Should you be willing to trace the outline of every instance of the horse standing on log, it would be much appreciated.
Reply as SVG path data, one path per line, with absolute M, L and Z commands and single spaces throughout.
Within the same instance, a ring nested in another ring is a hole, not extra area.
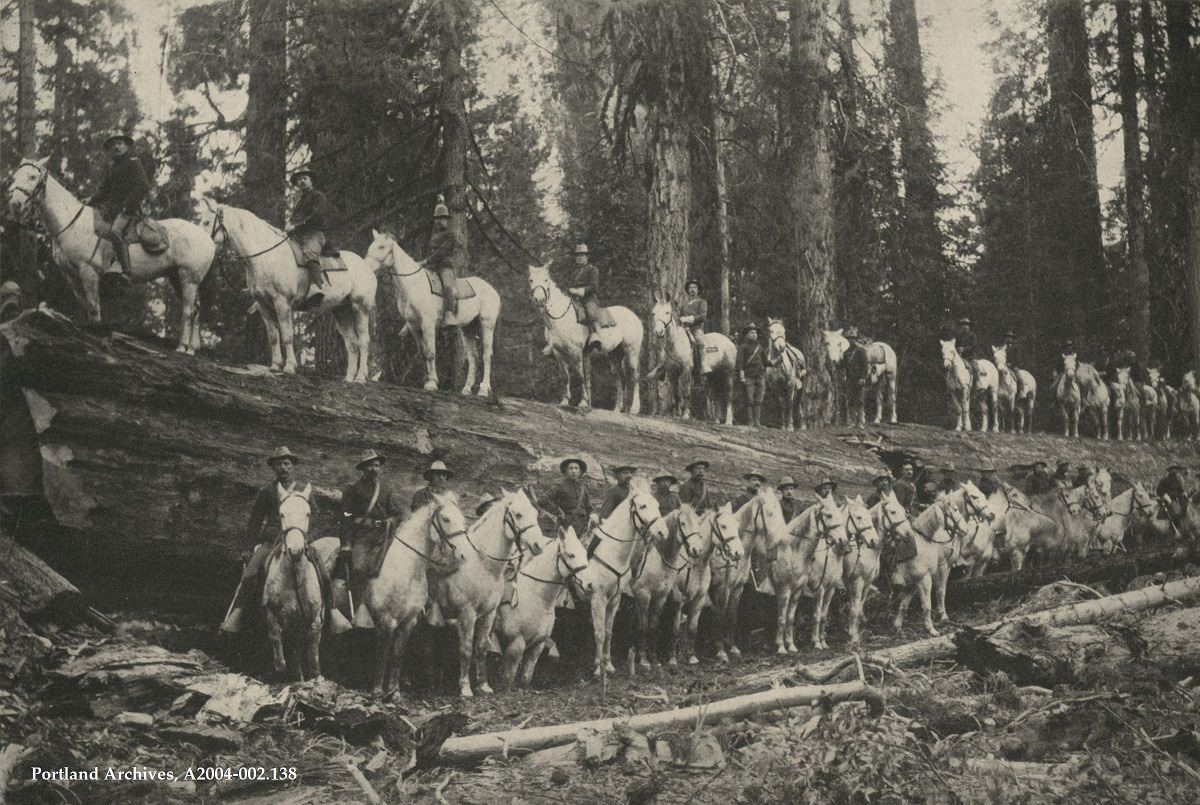
M 115 260 L 113 245 L 94 233 L 95 210 L 76 198 L 47 169 L 47 159 L 22 162 L 9 180 L 8 204 L 10 213 L 19 219 L 34 209 L 52 242 L 56 264 L 73 267 L 80 283 L 88 316 L 93 321 L 101 320 L 99 274 L 109 271 Z M 178 353 L 193 354 L 201 345 L 198 305 L 199 287 L 207 275 L 216 253 L 216 245 L 201 226 L 182 219 L 165 219 L 157 222 L 166 230 L 169 246 L 162 254 L 150 255 L 138 244 L 129 245 L 131 279 L 136 282 L 147 282 L 166 276 L 181 299 Z
M 1200 391 L 1194 370 L 1188 370 L 1183 376 L 1175 401 L 1174 414 L 1183 420 L 1187 426 L 1188 434 L 1192 440 L 1200 439 Z
M 696 643 L 702 609 L 711 603 L 709 597 L 715 573 L 723 573 L 737 566 L 745 555 L 745 550 L 738 533 L 738 522 L 729 504 L 725 503 L 706 512 L 700 521 L 699 528 L 701 539 L 700 555 L 690 561 L 686 569 L 677 576 L 676 594 L 680 602 L 678 617 L 673 621 L 670 664 L 675 665 L 677 653 L 685 653 L 689 666 L 700 663 L 696 653 Z M 680 629 L 685 618 L 686 610 L 687 628 L 681 634 Z
M 1141 415 L 1142 403 L 1140 389 L 1131 377 L 1131 367 L 1116 367 L 1116 378 L 1109 382 L 1109 390 L 1112 403 L 1113 415 L 1118 440 L 1125 440 L 1125 424 L 1128 419 L 1128 429 L 1131 440 L 1141 437 Z
M 853 327 L 850 333 L 853 337 L 847 337 L 842 329 L 823 331 L 827 359 L 833 368 L 831 374 L 834 378 L 835 398 L 841 398 L 846 424 L 856 421 L 859 426 L 865 426 L 867 393 L 873 389 L 875 395 L 875 407 L 874 424 L 882 424 L 886 397 L 889 423 L 897 424 L 897 399 L 898 361 L 894 349 L 885 342 L 872 340 L 865 344 L 859 342 Z
M 767 388 L 776 390 L 779 395 L 784 416 L 784 429 L 790 432 L 795 430 L 795 422 L 799 421 L 800 430 L 807 430 L 807 425 L 802 413 L 804 401 L 804 379 L 807 373 L 805 357 L 799 349 L 787 342 L 785 327 L 781 319 L 768 318 L 767 336 L 768 342 L 768 365 L 766 373 Z
M 560 406 L 570 406 L 572 372 L 581 378 L 582 387 L 579 408 L 584 409 L 591 407 L 592 391 L 591 364 L 583 355 L 590 333 L 589 328 L 583 323 L 574 303 L 552 279 L 547 265 L 528 267 L 531 296 L 535 307 L 540 310 L 545 328 L 544 333 L 547 345 L 542 354 L 554 356 L 563 374 L 564 388 Z M 625 306 L 605 307 L 615 326 L 599 328 L 599 351 L 609 356 L 617 389 L 613 411 L 640 414 L 640 385 L 639 368 L 644 334 L 640 319 Z M 631 388 L 631 400 L 626 400 L 626 388 Z
M 1037 385 L 1032 373 L 1024 369 L 1010 367 L 1007 362 L 1007 345 L 992 346 L 993 359 L 998 375 L 997 402 L 999 406 L 998 417 L 1002 419 L 1001 426 L 1004 431 L 1020 433 L 1030 433 L 1036 403 Z
M 668 297 L 661 297 L 657 295 L 651 312 L 652 330 L 655 337 L 661 361 L 659 370 L 665 373 L 666 384 L 673 397 L 673 405 L 664 406 L 661 393 L 656 396 L 655 414 L 674 413 L 684 419 L 690 418 L 693 353 L 687 330 L 678 319 L 673 301 Z M 706 416 L 711 421 L 718 421 L 714 399 L 715 384 L 720 381 L 725 402 L 724 424 L 733 425 L 733 378 L 738 349 L 727 336 L 717 332 L 706 332 L 704 336 L 701 363 Z
M 1063 415 L 1064 436 L 1079 437 L 1079 420 L 1086 413 L 1095 421 L 1097 437 L 1108 439 L 1108 418 L 1110 403 L 1109 390 L 1093 364 L 1079 361 L 1074 353 L 1064 355 L 1062 372 L 1056 383 L 1056 398 Z
M 989 431 L 989 415 L 993 432 L 1000 432 L 999 422 L 996 416 L 997 409 L 998 377 L 994 363 L 983 359 L 976 360 L 977 372 L 973 375 L 970 366 L 958 351 L 955 339 L 940 340 L 945 381 L 950 398 L 951 409 L 955 422 L 954 431 L 972 431 L 971 409 L 972 403 L 977 404 L 980 421 L 980 432 Z
M 647 551 L 636 579 L 631 584 L 630 591 L 635 603 L 637 618 L 637 641 L 636 654 L 638 666 L 647 671 L 658 664 L 658 654 L 651 645 L 658 632 L 663 607 L 674 594 L 680 577 L 701 554 L 703 547 L 698 516 L 692 507 L 685 503 L 664 517 L 668 530 L 667 538 Z
M 271 351 L 271 370 L 294 375 L 296 368 L 294 310 L 309 295 L 309 272 L 303 267 L 298 245 L 286 233 L 263 220 L 252 212 L 206 199 L 206 204 L 211 214 L 213 239 L 230 244 L 245 266 L 247 288 L 264 323 Z M 347 354 L 345 382 L 367 382 L 370 338 L 370 319 L 375 307 L 377 280 L 362 258 L 350 251 L 339 251 L 336 258 L 342 268 L 322 257 L 327 279 L 323 300 L 313 313 L 331 312 Z
M 487 647 L 505 587 L 504 573 L 511 563 L 514 545 L 519 552 L 518 566 L 533 543 L 528 537 L 541 535 L 537 510 L 524 491 L 507 492 L 467 529 L 463 539 L 467 547 L 463 551 L 467 560 L 453 573 L 438 582 L 436 592 L 442 612 L 455 618 L 459 642 L 459 673 L 460 695 L 465 698 L 473 697 L 470 673 L 474 664 L 475 686 L 481 693 L 490 694 L 492 690 L 487 677 Z
M 289 670 L 293 679 L 321 679 L 319 651 L 326 615 L 326 605 L 322 577 L 328 578 L 328 572 L 340 547 L 340 540 L 332 537 L 312 542 L 309 537 L 312 487 L 307 483 L 303 488 L 288 490 L 278 487 L 279 514 L 281 526 L 279 543 L 268 559 L 262 600 L 275 671 L 280 673 Z
M 506 689 L 511 690 L 518 679 L 522 686 L 528 687 L 542 653 L 549 643 L 555 622 L 555 604 L 570 584 L 578 581 L 578 575 L 589 566 L 586 550 L 573 527 L 569 527 L 556 538 L 541 541 L 533 555 L 517 570 L 511 594 L 501 601 L 495 622 L 495 633 L 501 646 L 504 658 L 502 676 Z M 585 596 L 590 595 L 590 587 L 585 586 L 580 593 Z
M 455 327 L 467 362 L 467 377 L 460 392 L 468 396 L 474 387 L 478 365 L 482 365 L 477 395 L 486 397 L 492 394 L 491 374 L 495 331 L 501 310 L 501 300 L 495 288 L 477 275 L 460 279 L 456 282 L 457 310 L 443 314 L 444 294 L 441 277 L 409 256 L 390 234 L 372 230 L 373 240 L 365 258 L 368 267 L 374 274 L 384 270 L 395 280 L 397 309 L 405 324 L 400 334 L 412 333 L 420 349 L 425 365 L 425 391 L 436 391 L 439 384 L 436 363 L 437 328 Z M 472 343 L 465 343 L 468 332 Z

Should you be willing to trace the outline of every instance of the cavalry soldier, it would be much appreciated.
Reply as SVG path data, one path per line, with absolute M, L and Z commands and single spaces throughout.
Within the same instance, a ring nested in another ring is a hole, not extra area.
M 142 162 L 130 153 L 134 144 L 132 138 L 124 134 L 115 134 L 104 140 L 104 148 L 110 153 L 112 158 L 98 189 L 87 203 L 93 208 L 93 226 L 95 234 L 111 243 L 120 268 L 119 272 L 105 272 L 128 284 L 131 274 L 131 261 L 126 237 L 129 226 L 140 217 L 142 202 L 151 189 L 151 184 Z
M 980 477 L 977 485 L 979 489 L 985 496 L 990 496 L 1001 488 L 1001 483 L 996 470 L 994 467 L 988 467 L 981 471 Z
M 830 477 L 824 477 L 814 488 L 819 500 L 823 500 L 836 493 L 838 487 L 838 483 Z
M 1179 464 L 1173 464 L 1168 467 L 1168 473 L 1158 484 L 1156 488 L 1156 494 L 1160 500 L 1162 507 L 1166 512 L 1171 523 L 1180 534 L 1185 533 L 1186 516 L 1189 500 L 1187 489 L 1185 483 L 1187 469 Z
M 879 503 L 891 492 L 893 487 L 891 475 L 886 473 L 879 473 L 873 480 L 874 491 L 868 497 L 865 502 L 866 508 L 872 508 Z
M 906 461 L 901 468 L 901 476 L 892 482 L 892 490 L 898 502 L 904 507 L 906 511 L 910 509 L 916 495 L 916 486 L 914 482 L 914 464 Z
M 955 345 L 960 355 L 969 365 L 971 372 L 973 386 L 978 380 L 978 366 L 976 362 L 977 358 L 978 339 L 971 327 L 973 322 L 967 317 L 961 317 L 958 322 L 958 327 L 955 337 Z
M 664 516 L 677 509 L 682 505 L 681 497 L 671 490 L 671 486 L 677 483 L 678 479 L 671 473 L 665 471 L 653 478 L 654 488 L 653 494 L 659 505 L 660 513 Z
M 1077 351 L 1073 340 L 1067 339 L 1064 343 L 1062 348 L 1059 369 L 1059 377 L 1061 377 L 1065 367 L 1065 359 L 1068 357 L 1077 357 Z
M 785 523 L 789 523 L 803 511 L 804 507 L 802 502 L 797 498 L 798 484 L 791 476 L 786 475 L 781 478 L 777 487 L 781 494 L 781 509 L 783 513 Z
M 309 289 L 306 298 L 296 305 L 296 310 L 303 311 L 318 307 L 324 299 L 326 284 L 320 261 L 327 239 L 326 231 L 332 226 L 334 218 L 334 207 L 325 194 L 314 187 L 314 173 L 308 169 L 302 169 L 293 173 L 290 179 L 291 184 L 299 189 L 300 194 L 292 213 L 293 224 L 289 234 L 299 242 L 305 267 L 309 276 Z
M 545 496 L 545 507 L 563 529 L 572 526 L 581 538 L 587 533 L 592 511 L 589 495 L 583 477 L 587 471 L 587 463 L 578 458 L 568 458 L 560 462 L 560 471 L 564 477 L 562 481 Z
M 948 494 L 953 493 L 962 487 L 956 476 L 957 470 L 953 463 L 949 463 L 942 468 L 942 477 L 937 486 L 937 495 Z
M 281 528 L 279 513 L 279 494 L 302 487 L 303 483 L 294 477 L 294 469 L 301 460 L 286 447 L 278 447 L 266 461 L 276 477 L 257 491 L 252 506 L 246 529 L 246 541 L 254 545 L 253 550 L 247 554 L 242 576 L 228 614 L 221 626 L 221 632 L 240 632 L 243 609 L 253 596 L 252 588 L 264 566 Z
M 686 326 L 691 343 L 693 355 L 693 374 L 698 379 L 702 379 L 705 373 L 703 372 L 704 338 L 707 313 L 707 301 L 700 296 L 700 283 L 695 279 L 689 279 L 685 285 L 685 292 L 687 296 L 681 307 L 679 321 Z
M 766 482 L 765 476 L 754 470 L 752 470 L 744 474 L 743 478 L 746 482 L 746 486 L 744 490 L 732 503 L 732 509 L 735 513 L 742 507 L 754 499 L 757 495 L 762 484 Z
M 589 329 L 589 336 L 583 351 L 585 356 L 591 349 L 600 347 L 599 321 L 600 307 L 599 301 L 600 277 L 598 267 L 589 264 L 589 255 L 586 243 L 580 243 L 573 249 L 573 257 L 578 269 L 568 289 L 568 293 L 579 301 L 583 305 Z
M 414 513 L 420 508 L 435 502 L 436 495 L 445 493 L 448 489 L 447 483 L 455 474 L 442 460 L 435 460 L 423 474 L 423 478 L 427 481 L 427 485 L 416 492 L 411 500 L 411 509 Z
M 766 350 L 758 340 L 758 327 L 752 322 L 743 329 L 743 340 L 739 345 L 736 365 L 739 379 L 745 387 L 747 404 L 748 424 L 752 427 L 761 427 L 761 414 L 765 391 L 765 375 L 768 363 Z
M 679 495 L 682 502 L 688 503 L 698 512 L 703 513 L 711 504 L 708 495 L 705 479 L 706 472 L 709 467 L 709 462 L 698 458 L 684 468 L 690 475 L 689 479 L 680 486 Z
M 1056 466 L 1056 470 L 1053 476 L 1052 481 L 1055 487 L 1062 489 L 1067 489 L 1071 488 L 1071 480 L 1070 475 L 1071 465 L 1069 461 L 1059 461 Z
M 1071 485 L 1074 488 L 1089 486 L 1096 478 L 1096 468 L 1085 464 L 1080 466 L 1075 478 Z
M 1043 461 L 1039 460 L 1034 462 L 1033 472 L 1027 478 L 1025 491 L 1029 496 L 1047 494 L 1053 492 L 1055 488 L 1055 484 L 1049 472 L 1048 465 Z
M 461 254 L 454 234 L 450 227 L 451 217 L 443 195 L 438 195 L 433 216 L 433 230 L 430 241 L 430 253 L 421 264 L 437 273 L 442 280 L 443 310 L 442 322 L 448 316 L 458 314 L 458 301 L 456 289 L 457 269 Z
M 363 605 L 362 592 L 366 581 L 377 574 L 384 554 L 383 548 L 391 525 L 405 517 L 405 509 L 389 487 L 384 485 L 379 476 L 387 458 L 373 449 L 367 451 L 355 466 L 361 477 L 343 491 L 341 500 L 342 516 L 340 539 L 339 575 L 349 583 L 352 599 Z M 353 618 L 356 613 L 343 613 Z
M 631 465 L 620 465 L 613 468 L 613 474 L 616 479 L 616 483 L 608 492 L 602 504 L 599 514 L 600 521 L 606 518 L 630 495 L 630 482 L 637 468 Z
M 1013 330 L 1009 329 L 1004 336 L 1003 345 L 1006 351 L 1006 359 L 1007 363 L 1010 368 L 1015 368 L 1017 364 L 1017 338 Z
M 916 459 L 914 465 L 916 478 L 914 484 L 916 488 L 915 506 L 911 512 L 916 513 L 934 502 L 937 496 L 937 485 L 923 461 Z

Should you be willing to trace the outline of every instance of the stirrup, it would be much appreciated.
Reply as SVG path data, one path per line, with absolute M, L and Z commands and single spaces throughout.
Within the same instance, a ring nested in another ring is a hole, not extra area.
M 354 616 L 353 625 L 354 628 L 370 629 L 374 628 L 375 624 L 370 614 L 369 610 L 364 602 L 359 604 Z

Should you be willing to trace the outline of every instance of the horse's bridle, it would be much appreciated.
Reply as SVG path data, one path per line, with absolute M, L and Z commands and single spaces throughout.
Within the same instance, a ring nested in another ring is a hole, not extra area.
M 288 533 L 295 531 L 299 531 L 307 544 L 309 540 L 307 530 L 298 526 L 290 526 L 286 528 L 282 528 L 282 523 L 278 539 L 282 542 Z M 284 502 L 293 497 L 301 499 L 308 505 L 311 513 L 311 502 L 308 497 L 298 492 L 290 491 L 278 500 L 278 505 L 281 507 Z
M 877 543 L 870 540 L 866 537 L 866 527 L 861 526 L 855 521 L 853 512 L 847 510 L 847 530 L 850 531 L 858 547 L 866 547 L 873 550 L 878 547 Z
M 39 171 L 39 177 L 32 190 L 28 191 L 20 187 L 11 187 L 10 192 L 19 192 L 26 196 L 26 200 L 22 204 L 22 218 L 28 218 L 31 212 L 32 205 L 35 199 L 44 195 L 49 175 L 49 170 L 31 161 L 25 160 L 17 168 L 28 166 L 32 167 Z M 54 239 L 63 234 L 77 222 L 87 208 L 87 204 L 80 202 L 80 207 L 66 225 L 56 232 L 48 233 L 50 238 Z
M 543 584 L 559 586 L 567 586 L 573 581 L 577 581 L 577 575 L 587 568 L 586 564 L 574 569 L 566 561 L 564 556 L 565 542 L 561 537 L 556 541 L 556 561 L 555 565 L 563 579 L 560 581 L 540 578 L 529 574 L 523 570 L 517 571 L 520 575 Z
M 228 230 L 223 220 L 224 212 L 219 206 L 214 212 L 213 225 L 210 232 L 210 239 L 215 242 L 218 231 L 222 232 L 226 235 L 222 249 L 222 253 L 228 249 L 230 240 Z M 267 248 L 249 255 L 235 255 L 234 259 L 238 261 L 248 261 L 272 251 L 288 242 L 291 235 L 285 232 L 283 238 Z
M 571 310 L 572 304 L 568 294 L 567 304 L 562 313 L 556 316 L 549 311 L 550 285 L 548 282 L 546 285 L 534 285 L 531 290 L 531 295 L 533 300 L 536 305 L 542 308 L 546 316 L 553 320 L 558 320 L 563 318 Z M 539 290 L 542 296 L 537 295 Z
M 982 521 L 987 519 L 988 511 L 975 502 L 973 498 L 964 490 L 963 496 L 965 504 L 971 513 L 967 516 L 972 516 Z

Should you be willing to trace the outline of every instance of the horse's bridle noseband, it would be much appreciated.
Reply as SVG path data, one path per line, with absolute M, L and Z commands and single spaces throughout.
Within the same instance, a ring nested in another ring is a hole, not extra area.
M 21 163 L 18 168 L 27 166 L 32 167 L 39 171 L 39 177 L 32 190 L 28 191 L 20 187 L 11 187 L 10 192 L 19 192 L 25 195 L 26 199 L 22 206 L 22 219 L 29 218 L 34 200 L 44 195 L 49 176 L 49 170 L 30 161 L 26 160 Z M 66 225 L 56 232 L 47 234 L 52 239 L 56 238 L 63 234 L 77 222 L 87 208 L 87 204 L 80 202 L 80 207 Z

